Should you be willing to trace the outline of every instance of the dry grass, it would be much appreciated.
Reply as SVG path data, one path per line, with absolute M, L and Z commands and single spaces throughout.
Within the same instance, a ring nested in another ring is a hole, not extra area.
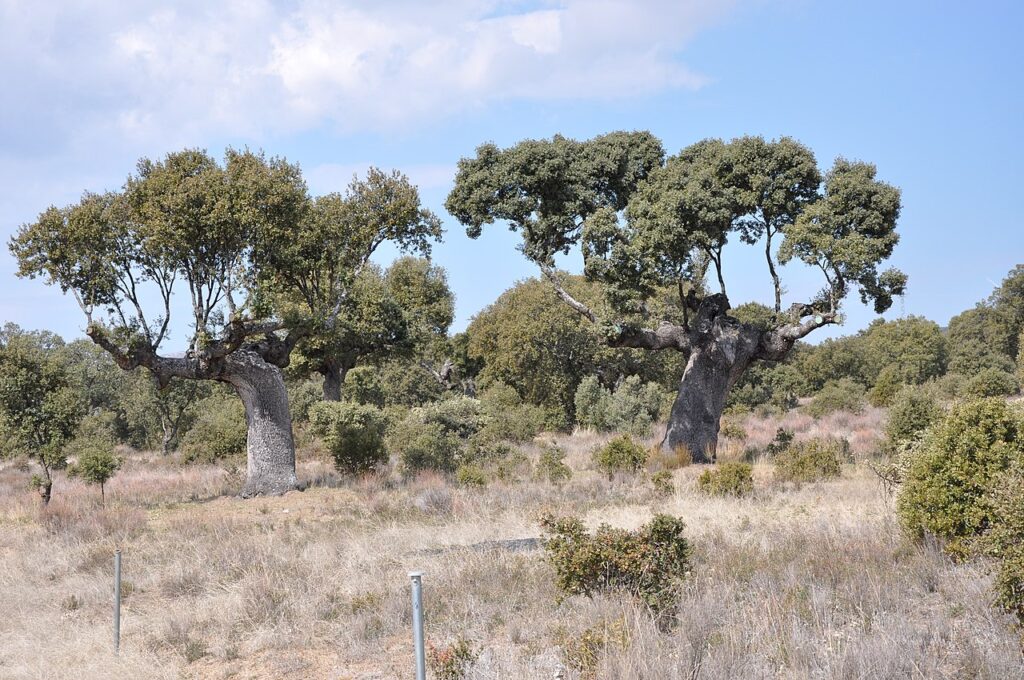
M 589 452 L 607 437 L 582 433 L 559 439 L 575 477 L 564 486 L 528 481 L 464 490 L 430 474 L 403 485 L 380 477 L 345 483 L 320 461 L 303 462 L 300 475 L 317 483 L 306 492 L 246 502 L 227 495 L 238 481 L 215 467 L 180 468 L 170 461 L 135 460 L 109 485 L 107 509 L 100 509 L 95 489 L 59 479 L 51 506 L 43 512 L 26 485 L 29 472 L 7 465 L 0 474 L 0 678 L 397 678 L 410 676 L 411 650 L 407 571 L 424 569 L 428 640 L 438 645 L 465 636 L 480 654 L 470 678 L 553 678 L 565 663 L 562 647 L 604 620 L 623 632 L 595 655 L 596 678 L 749 678 L 1022 677 L 1024 666 L 1012 621 L 991 608 L 987 577 L 977 566 L 952 564 L 935 549 L 905 543 L 894 524 L 891 503 L 869 471 L 848 465 L 841 480 L 791 489 L 773 485 L 770 466 L 755 465 L 756 492 L 749 499 L 707 498 L 695 489 L 701 465 L 673 471 L 676 494 L 658 499 L 646 478 L 620 477 L 610 482 L 593 470 Z M 616 597 L 571 598 L 557 605 L 551 570 L 539 551 L 501 547 L 504 539 L 536 537 L 538 515 L 547 510 L 584 515 L 589 522 L 635 527 L 659 511 L 684 517 L 697 552 L 675 628 L 662 631 L 629 601 Z M 121 657 L 110 654 L 110 562 L 115 547 L 123 548 L 126 591 Z M 866 415 L 827 427 L 861 428 L 878 415 Z M 772 422 L 748 428 L 752 440 L 774 430 Z M 821 425 L 806 424 L 798 432 L 805 435 Z
M 801 440 L 819 437 L 836 437 L 849 441 L 854 459 L 861 461 L 876 456 L 883 441 L 883 432 L 887 416 L 886 409 L 867 407 L 862 413 L 836 412 L 817 419 L 798 411 L 791 411 L 778 416 L 763 416 L 752 414 L 733 419 L 747 434 L 743 441 L 726 441 L 724 448 L 726 454 L 747 448 L 763 449 L 775 436 L 780 427 L 793 432 L 797 440 Z

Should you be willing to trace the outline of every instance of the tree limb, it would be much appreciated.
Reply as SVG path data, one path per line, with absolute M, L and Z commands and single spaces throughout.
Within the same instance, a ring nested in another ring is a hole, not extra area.
M 549 265 L 540 264 L 539 266 L 543 274 L 551 283 L 559 297 L 572 308 L 593 323 L 597 324 L 597 318 L 593 311 L 585 304 L 577 300 L 570 294 L 566 291 L 554 270 Z

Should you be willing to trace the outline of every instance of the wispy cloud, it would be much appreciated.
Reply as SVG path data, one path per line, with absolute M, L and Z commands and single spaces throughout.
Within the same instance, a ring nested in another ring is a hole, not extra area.
M 40 3 L 23 0 L 0 0 L 0 53 L 8 103 L 0 114 L 0 140 L 8 151 L 85 145 L 112 135 L 138 144 L 157 137 L 166 145 L 216 134 L 257 137 L 267 133 L 286 133 L 328 124 L 349 132 L 421 125 L 452 113 L 506 99 L 617 98 L 673 88 L 698 88 L 705 80 L 679 60 L 680 51 L 695 33 L 719 20 L 731 3 L 715 0 L 572 0 L 534 3 L 472 2 L 427 3 L 404 1 L 360 2 L 236 0 L 214 3 L 186 0 L 172 4 L 151 2 Z M 49 132 L 45 140 L 18 133 L 43 129 Z

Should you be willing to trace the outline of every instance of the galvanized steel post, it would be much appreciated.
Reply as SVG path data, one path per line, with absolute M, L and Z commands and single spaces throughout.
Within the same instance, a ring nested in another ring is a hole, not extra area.
M 413 632 L 416 662 L 416 680 L 426 680 L 426 670 L 424 640 L 423 609 L 422 604 L 422 572 L 410 572 L 409 574 L 412 584 L 413 628 Z
M 121 549 L 115 551 L 114 560 L 114 599 L 113 622 L 113 637 L 115 654 L 119 654 L 120 636 L 121 583 Z

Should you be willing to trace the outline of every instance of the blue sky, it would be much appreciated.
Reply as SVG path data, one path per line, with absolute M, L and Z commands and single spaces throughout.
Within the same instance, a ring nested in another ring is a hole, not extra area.
M 920 314 L 942 323 L 984 297 L 1012 266 L 1024 260 L 1024 232 L 1018 201 L 1024 147 L 1024 60 L 1017 46 L 1024 17 L 1020 3 L 653 0 L 567 0 L 563 2 L 330 2 L 314 0 L 152 3 L 97 0 L 88 3 L 0 0 L 0 182 L 0 234 L 3 240 L 49 205 L 73 202 L 82 191 L 117 188 L 139 158 L 197 145 L 218 154 L 228 145 L 259 147 L 300 163 L 315 194 L 341 189 L 369 165 L 402 170 L 420 185 L 423 200 L 447 222 L 446 241 L 434 250 L 457 296 L 457 330 L 513 283 L 536 272 L 514 249 L 518 237 L 496 225 L 475 242 L 442 209 L 457 161 L 485 140 L 504 145 L 557 133 L 581 139 L 616 129 L 650 129 L 673 152 L 704 137 L 792 135 L 812 148 L 824 168 L 838 155 L 876 163 L 881 178 L 903 189 L 902 240 L 891 262 L 911 276 L 908 293 L 887 315 Z M 73 301 L 39 282 L 18 280 L 6 247 L 0 254 L 0 320 L 78 337 L 85 321 Z M 733 302 L 771 299 L 770 280 L 759 258 L 739 245 L 726 252 L 725 269 Z M 821 282 L 793 264 L 782 271 L 792 301 L 809 296 Z M 874 315 L 853 296 L 846 305 L 848 333 L 864 327 Z

